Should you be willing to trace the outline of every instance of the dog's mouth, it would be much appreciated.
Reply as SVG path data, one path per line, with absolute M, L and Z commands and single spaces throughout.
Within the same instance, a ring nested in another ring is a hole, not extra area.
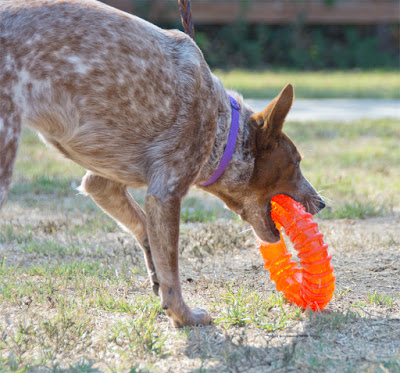
M 261 232 L 257 232 L 257 229 L 254 229 L 256 235 L 259 241 L 271 243 L 277 243 L 280 239 L 280 233 L 276 227 L 275 223 L 272 219 L 271 214 L 271 202 L 270 200 L 266 203 L 266 207 L 262 215 L 263 215 L 264 221 L 262 226 L 259 226 Z
M 266 217 L 267 224 L 274 238 L 276 238 L 278 241 L 280 238 L 280 233 L 279 231 L 276 227 L 276 225 L 272 218 L 271 213 L 272 206 L 271 204 L 271 200 L 269 200 L 267 204 L 267 210 L 265 215 Z

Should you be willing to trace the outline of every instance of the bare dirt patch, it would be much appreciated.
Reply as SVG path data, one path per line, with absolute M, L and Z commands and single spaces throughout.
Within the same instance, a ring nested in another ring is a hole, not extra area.
M 251 231 L 247 225 L 235 220 L 220 220 L 210 223 L 190 223 L 181 225 L 181 276 L 184 296 L 191 307 L 203 307 L 210 311 L 215 321 L 212 325 L 202 328 L 175 329 L 170 326 L 155 297 L 149 295 L 151 291 L 145 272 L 142 255 L 134 240 L 98 211 L 69 211 L 64 208 L 28 207 L 9 202 L 1 214 L 0 262 L 2 260 L 0 283 L 0 370 L 57 370 L 63 369 L 113 371 L 192 372 L 196 371 L 227 372 L 348 371 L 395 372 L 400 371 L 400 233 L 398 216 L 363 220 L 323 220 L 318 223 L 333 256 L 337 286 L 333 300 L 322 313 L 305 312 L 286 302 L 276 291 L 265 270 Z

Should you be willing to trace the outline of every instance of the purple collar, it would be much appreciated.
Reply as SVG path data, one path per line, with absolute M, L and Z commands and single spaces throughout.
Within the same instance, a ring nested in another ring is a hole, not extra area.
M 213 183 L 218 180 L 225 170 L 228 165 L 231 158 L 233 154 L 237 139 L 239 127 L 239 106 L 236 100 L 230 95 L 229 95 L 232 112 L 232 118 L 230 130 L 227 143 L 221 160 L 219 165 L 217 169 L 211 177 L 206 181 L 199 185 L 203 186 L 207 186 Z

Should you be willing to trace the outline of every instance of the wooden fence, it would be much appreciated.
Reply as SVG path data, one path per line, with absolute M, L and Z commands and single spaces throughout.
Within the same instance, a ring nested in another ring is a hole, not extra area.
M 400 0 L 263 0 L 191 0 L 193 17 L 196 24 L 229 24 L 241 18 L 250 23 L 275 24 L 289 24 L 301 19 L 304 23 L 317 25 L 330 24 L 364 25 L 400 23 Z M 177 0 L 104 0 L 103 2 L 123 10 L 140 16 L 156 23 L 169 22 L 175 22 L 179 20 L 179 14 Z

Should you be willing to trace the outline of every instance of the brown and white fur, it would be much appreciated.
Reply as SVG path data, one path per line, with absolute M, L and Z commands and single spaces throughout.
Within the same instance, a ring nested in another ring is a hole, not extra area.
M 163 30 L 143 20 L 93 0 L 0 0 L 0 208 L 4 201 L 10 182 L 22 124 L 37 130 L 46 141 L 72 160 L 89 170 L 83 179 L 80 190 L 88 195 L 107 213 L 133 234 L 144 251 L 147 268 L 155 292 L 160 294 L 162 306 L 175 326 L 208 324 L 211 319 L 205 310 L 192 310 L 185 304 L 181 291 L 178 266 L 178 238 L 181 201 L 192 185 L 200 186 L 217 168 L 227 141 L 231 119 L 231 110 L 228 95 L 221 83 L 210 71 L 201 52 L 193 41 L 181 32 Z M 217 182 L 203 189 L 221 198 L 227 206 L 251 224 L 260 239 L 271 242 L 278 241 L 278 233 L 270 217 L 269 202 L 274 195 L 284 193 L 304 204 L 312 214 L 324 206 L 319 195 L 301 174 L 299 163 L 301 158 L 293 143 L 282 131 L 282 125 L 294 99 L 293 87 L 289 84 L 263 112 L 254 114 L 238 94 L 232 92 L 240 106 L 240 128 L 234 154 L 225 172 Z M 148 186 L 144 212 L 127 191 L 127 187 Z

